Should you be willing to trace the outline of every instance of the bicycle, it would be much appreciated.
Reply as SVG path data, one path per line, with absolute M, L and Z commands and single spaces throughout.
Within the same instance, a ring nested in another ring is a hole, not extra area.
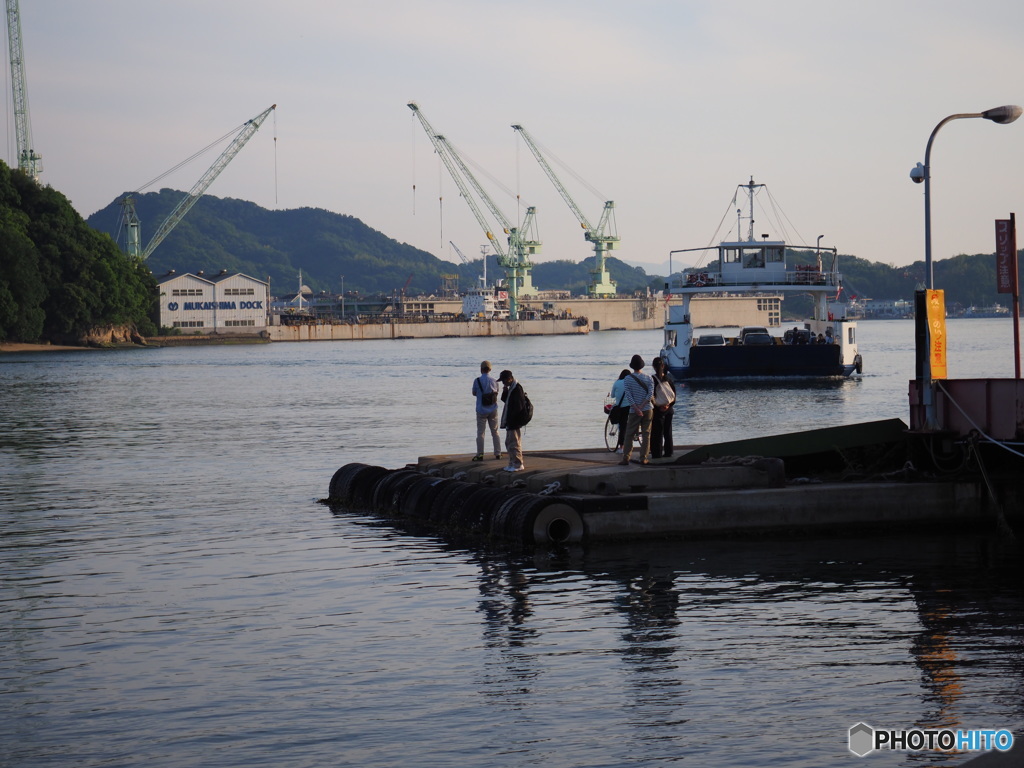
M 612 453 L 616 452 L 618 445 L 619 431 L 620 425 L 612 421 L 612 417 L 614 401 L 609 402 L 610 398 L 606 398 L 604 411 L 607 415 L 604 430 L 604 437 L 607 450 Z M 638 431 L 633 440 L 634 444 L 640 444 L 640 435 Z

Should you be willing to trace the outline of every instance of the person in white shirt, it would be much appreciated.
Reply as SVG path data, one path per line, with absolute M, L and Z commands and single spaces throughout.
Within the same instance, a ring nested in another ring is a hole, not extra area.
M 649 463 L 648 458 L 650 451 L 650 438 L 653 410 L 654 383 L 651 377 L 641 372 L 645 364 L 642 356 L 634 354 L 630 362 L 632 372 L 624 379 L 625 383 L 626 402 L 631 406 L 623 442 L 623 451 L 621 465 L 629 465 L 635 435 L 640 431 L 641 441 L 639 463 L 645 465 Z

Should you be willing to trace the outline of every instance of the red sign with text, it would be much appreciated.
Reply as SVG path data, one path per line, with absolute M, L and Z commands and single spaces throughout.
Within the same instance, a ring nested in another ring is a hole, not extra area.
M 997 292 L 1018 295 L 1018 277 L 1017 254 L 1014 218 L 1004 220 L 995 220 L 996 238 L 996 262 Z

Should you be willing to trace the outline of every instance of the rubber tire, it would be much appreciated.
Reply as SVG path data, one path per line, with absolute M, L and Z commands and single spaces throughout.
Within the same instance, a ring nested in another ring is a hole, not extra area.
M 359 463 L 351 463 L 343 466 L 336 471 L 332 477 L 329 486 L 328 499 L 343 504 L 348 502 L 348 480 L 351 475 L 361 469 L 370 465 Z

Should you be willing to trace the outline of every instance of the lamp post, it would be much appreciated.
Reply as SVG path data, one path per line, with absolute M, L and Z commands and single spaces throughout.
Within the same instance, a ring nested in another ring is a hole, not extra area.
M 340 275 L 341 285 L 341 309 L 342 321 L 345 317 L 345 298 L 344 279 L 344 275 Z
M 1013 122 L 1021 116 L 1023 109 L 1018 105 L 1007 105 L 976 113 L 963 113 L 950 115 L 938 123 L 933 130 L 927 142 L 924 164 L 919 163 L 910 173 L 911 179 L 916 183 L 924 182 L 925 220 L 925 254 L 926 284 L 929 289 L 934 288 L 931 245 L 930 164 L 930 156 L 933 143 L 938 131 L 947 123 L 957 119 L 970 118 L 983 118 L 999 124 L 1008 124 Z
M 956 119 L 975 118 L 983 118 L 999 124 L 1009 124 L 1018 119 L 1024 110 L 1018 105 L 1005 105 L 977 113 L 959 113 L 948 116 L 939 122 L 930 134 L 926 147 L 924 164 L 918 163 L 910 172 L 911 179 L 916 183 L 924 183 L 925 228 L 925 254 L 926 288 L 930 290 L 934 289 L 934 279 L 932 259 L 930 173 L 930 156 L 934 140 L 939 130 L 948 123 Z M 932 377 L 930 347 L 931 336 L 926 322 L 924 335 L 925 350 L 918 349 L 917 353 L 922 363 L 921 393 L 925 411 L 926 428 L 930 430 L 937 429 L 934 392 Z

